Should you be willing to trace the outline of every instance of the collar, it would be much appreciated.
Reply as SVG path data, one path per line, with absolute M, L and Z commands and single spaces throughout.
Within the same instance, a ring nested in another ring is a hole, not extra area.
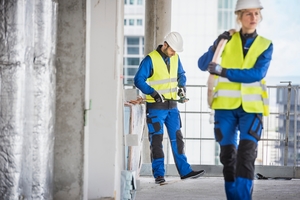
M 248 34 L 250 33 L 242 34 L 242 28 L 240 31 L 240 34 L 243 39 L 254 38 L 258 35 L 256 31 L 256 30 L 252 33 Z
M 166 58 L 168 58 L 167 55 L 164 54 L 161 50 L 161 49 L 163 45 L 159 45 L 156 50 L 162 57 L 165 61 Z

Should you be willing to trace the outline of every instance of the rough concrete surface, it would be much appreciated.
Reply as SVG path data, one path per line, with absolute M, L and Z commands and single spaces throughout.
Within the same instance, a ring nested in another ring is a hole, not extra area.
M 85 0 L 76 1 L 72 0 L 58 1 L 57 45 L 56 76 L 57 83 L 56 98 L 56 118 L 55 135 L 54 158 L 54 189 L 53 194 L 55 200 L 76 200 L 82 199 L 83 193 L 83 151 L 84 125 L 83 118 L 84 104 L 85 72 Z
M 136 193 L 135 198 L 137 200 L 195 200 L 203 199 L 208 200 L 226 200 L 223 184 L 223 177 L 201 177 L 197 179 L 191 179 L 182 181 L 177 177 L 174 176 L 170 177 L 166 177 L 166 181 L 169 182 L 168 184 L 161 186 L 154 183 L 154 178 L 147 176 L 143 176 L 139 178 L 139 187 Z M 300 179 L 293 179 L 291 180 L 255 180 L 254 183 L 253 200 L 300 200 Z

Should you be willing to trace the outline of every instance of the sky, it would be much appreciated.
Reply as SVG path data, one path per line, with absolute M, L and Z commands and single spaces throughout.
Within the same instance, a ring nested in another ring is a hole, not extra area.
M 300 57 L 300 0 L 260 0 L 264 8 L 262 11 L 263 19 L 258 28 L 258 33 L 272 40 L 274 47 L 273 58 L 268 72 L 268 76 L 299 76 L 300 80 L 300 61 L 296 58 Z

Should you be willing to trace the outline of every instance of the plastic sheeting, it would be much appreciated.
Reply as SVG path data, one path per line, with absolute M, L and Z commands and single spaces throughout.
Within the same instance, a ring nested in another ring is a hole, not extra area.
M 54 134 L 55 90 L 55 60 L 57 3 L 50 0 L 36 1 L 14 0 L 0 0 L 0 195 L 1 199 L 52 199 L 53 156 Z

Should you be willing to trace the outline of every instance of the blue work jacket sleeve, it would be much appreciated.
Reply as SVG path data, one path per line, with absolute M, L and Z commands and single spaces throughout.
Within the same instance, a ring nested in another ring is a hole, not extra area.
M 186 85 L 186 77 L 185 72 L 183 68 L 182 64 L 180 60 L 180 58 L 178 58 L 178 76 L 177 74 L 178 78 L 177 80 L 178 82 L 178 87 L 185 87 Z
M 226 76 L 230 81 L 235 82 L 246 83 L 250 83 L 262 80 L 266 75 L 272 58 L 273 48 L 273 44 L 271 43 L 267 50 L 264 51 L 258 58 L 253 68 L 247 69 L 227 69 L 226 72 Z
M 212 51 L 212 46 L 210 46 L 207 52 L 202 55 L 198 60 L 198 68 L 203 71 L 207 71 L 208 65 L 212 60 L 214 53 L 213 49 Z
M 146 82 L 148 78 L 152 75 L 152 70 L 153 68 L 152 61 L 149 55 L 147 55 L 142 61 L 140 64 L 139 68 L 134 78 L 134 85 L 139 89 L 145 94 L 149 95 L 153 93 L 154 91 L 154 89 L 150 86 Z

